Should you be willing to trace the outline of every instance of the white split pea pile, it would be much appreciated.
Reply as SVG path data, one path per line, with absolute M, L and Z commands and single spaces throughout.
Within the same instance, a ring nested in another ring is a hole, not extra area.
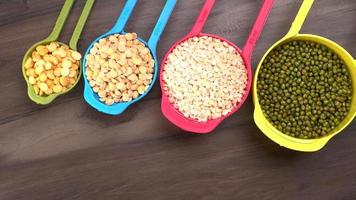
M 110 106 L 115 103 L 132 101 L 145 93 L 151 83 L 153 78 L 154 68 L 155 64 L 149 49 L 145 45 L 145 44 L 138 40 L 136 33 L 128 33 L 124 34 L 115 34 L 101 39 L 93 46 L 86 58 L 86 77 L 94 92 L 98 94 L 100 101 Z
M 79 69 L 81 54 L 71 49 L 67 46 L 57 42 L 52 42 L 47 45 L 41 45 L 37 46 L 30 56 L 26 61 L 24 66 L 26 71 L 25 72 L 29 82 L 33 87 L 36 94 L 40 96 L 47 96 L 52 94 L 56 94 L 64 92 L 71 88 L 76 82 L 79 76 Z
M 174 106 L 178 110 L 186 117 L 203 122 L 229 114 L 233 109 L 241 100 L 245 92 L 248 77 L 246 67 L 242 58 L 238 51 L 226 42 L 207 36 L 193 37 L 181 43 L 171 52 L 166 61 L 163 73 L 164 88 L 168 95 L 169 100 Z

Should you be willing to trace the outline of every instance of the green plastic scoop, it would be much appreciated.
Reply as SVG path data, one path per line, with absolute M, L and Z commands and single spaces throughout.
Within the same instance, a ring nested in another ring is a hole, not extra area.
M 29 98 L 34 102 L 42 105 L 46 105 L 50 103 L 59 96 L 64 94 L 68 92 L 75 87 L 78 82 L 80 78 L 81 71 L 79 71 L 77 80 L 72 86 L 65 91 L 60 93 L 53 94 L 46 96 L 40 96 L 36 94 L 33 87 L 29 82 L 27 75 L 26 77 L 25 63 L 37 46 L 42 45 L 46 45 L 52 42 L 57 42 L 63 45 L 68 46 L 68 45 L 57 41 L 66 20 L 71 10 L 74 0 L 66 0 L 60 13 L 57 20 L 52 32 L 47 38 L 43 40 L 38 42 L 28 49 L 23 59 L 22 68 L 23 76 L 27 84 L 27 89 Z M 77 43 L 81 35 L 83 29 L 95 0 L 86 0 L 86 3 L 70 40 L 69 44 L 69 48 L 77 52 Z M 80 66 L 78 70 L 81 70 Z

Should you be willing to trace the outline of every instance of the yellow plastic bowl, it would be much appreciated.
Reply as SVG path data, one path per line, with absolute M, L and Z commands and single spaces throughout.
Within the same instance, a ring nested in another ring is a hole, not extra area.
M 253 82 L 253 99 L 255 108 L 254 113 L 254 120 L 259 129 L 269 138 L 280 145 L 290 149 L 307 152 L 311 152 L 319 150 L 326 145 L 329 140 L 348 126 L 352 121 L 356 114 L 356 95 L 355 91 L 356 85 L 356 62 L 350 54 L 346 50 L 336 43 L 328 39 L 316 35 L 306 34 L 299 34 L 299 31 L 309 10 L 313 4 L 313 0 L 305 0 L 301 8 L 298 13 L 296 18 L 288 34 L 272 46 L 265 54 L 258 65 Z M 323 137 L 314 139 L 300 139 L 289 136 L 276 129 L 265 117 L 259 103 L 257 92 L 257 82 L 259 71 L 264 60 L 269 53 L 276 47 L 295 40 L 299 40 L 312 41 L 324 45 L 335 52 L 345 63 L 349 71 L 352 81 L 352 87 L 353 87 L 351 107 L 349 112 L 343 121 L 332 131 L 327 135 Z

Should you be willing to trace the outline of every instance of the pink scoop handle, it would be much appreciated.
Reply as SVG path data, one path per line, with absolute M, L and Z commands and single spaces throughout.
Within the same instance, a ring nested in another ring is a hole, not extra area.
M 263 3 L 256 20 L 246 42 L 244 47 L 242 51 L 243 56 L 247 59 L 245 60 L 250 60 L 252 55 L 252 53 L 256 43 L 260 36 L 264 26 L 267 20 L 269 14 L 273 6 L 274 0 L 264 0 Z
M 186 118 L 176 110 L 175 109 L 170 102 L 166 95 L 162 95 L 161 110 L 163 114 L 167 119 L 178 127 L 186 131 L 194 133 L 198 133 L 202 134 L 209 133 L 213 130 L 221 123 L 222 119 L 208 120 L 210 121 L 204 122 L 199 122 Z
M 204 26 L 215 3 L 215 0 L 206 0 L 204 5 L 191 31 L 188 35 L 191 36 L 197 35 L 201 33 Z
M 274 0 L 264 0 L 262 7 L 260 11 L 250 34 L 242 52 L 241 53 L 248 68 L 249 80 L 248 84 L 246 88 L 246 94 L 238 105 L 228 115 L 213 120 L 209 120 L 206 122 L 199 122 L 195 120 L 187 118 L 181 113 L 177 110 L 174 107 L 170 102 L 167 95 L 165 94 L 163 86 L 164 84 L 162 77 L 162 72 L 163 68 L 161 68 L 161 88 L 163 92 L 162 95 L 161 110 L 163 114 L 167 119 L 178 127 L 186 131 L 197 133 L 209 133 L 215 129 L 224 119 L 236 111 L 243 103 L 247 97 L 250 89 L 251 83 L 251 71 L 250 62 L 252 51 L 261 33 L 270 11 L 272 8 Z M 187 38 L 195 36 L 198 36 L 202 34 L 202 30 L 215 3 L 215 0 L 206 0 L 204 5 L 190 33 L 184 38 L 181 40 L 183 41 Z M 168 55 L 181 41 L 179 41 L 169 50 L 164 59 L 165 61 Z M 219 38 L 225 41 L 225 39 L 215 36 L 212 37 Z M 238 48 L 231 44 L 233 46 L 239 51 Z M 164 66 L 164 62 L 162 65 Z

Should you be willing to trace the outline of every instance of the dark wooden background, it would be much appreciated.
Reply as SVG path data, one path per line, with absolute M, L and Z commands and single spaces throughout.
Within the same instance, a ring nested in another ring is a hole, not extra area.
M 323 149 L 315 153 L 299 153 L 278 146 L 262 134 L 252 120 L 253 105 L 250 97 L 242 109 L 228 119 L 211 134 L 200 136 L 185 133 L 168 122 L 160 112 L 160 92 L 158 82 L 150 94 L 141 102 L 133 106 L 122 115 L 113 117 L 100 114 L 85 103 L 82 97 L 82 82 L 70 94 L 61 97 L 49 106 L 37 106 L 28 99 L 21 71 L 21 62 L 26 49 L 49 34 L 64 0 L 0 0 L 0 196 L 0 200 L 65 199 L 260 199 L 323 199 L 356 200 L 356 123 L 354 122 Z M 356 56 L 356 0 L 317 0 L 314 5 L 303 27 L 302 32 L 322 35 L 339 43 Z M 218 0 L 204 31 L 220 35 L 242 47 L 262 2 L 258 0 Z M 252 62 L 254 67 L 267 49 L 287 32 L 302 0 L 277 0 L 255 51 Z M 204 0 L 179 0 L 175 10 L 158 47 L 158 57 L 160 61 L 170 45 L 189 32 Z M 79 50 L 83 52 L 92 40 L 109 29 L 125 4 L 123 0 L 97 0 L 79 43 Z M 148 37 L 163 5 L 163 0 L 140 0 L 125 30 L 137 32 L 143 39 Z M 61 41 L 68 41 L 85 0 L 77 0 L 62 35 Z

